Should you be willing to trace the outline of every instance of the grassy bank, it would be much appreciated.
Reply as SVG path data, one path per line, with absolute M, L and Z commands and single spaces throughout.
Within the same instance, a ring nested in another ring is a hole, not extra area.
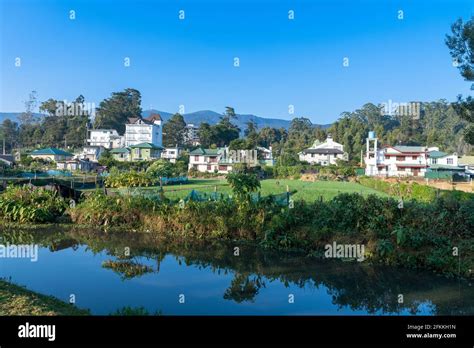
M 54 297 L 42 295 L 28 290 L 24 288 L 6 281 L 0 279 L 0 315 L 10 316 L 21 315 L 43 315 L 47 316 L 58 315 L 88 315 L 90 311 L 80 309 L 70 304 L 64 302 Z

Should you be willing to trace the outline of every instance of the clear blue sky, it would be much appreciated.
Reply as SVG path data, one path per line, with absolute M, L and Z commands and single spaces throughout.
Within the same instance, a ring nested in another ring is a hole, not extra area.
M 355 1 L 341 0 L 307 1 L 233 0 L 227 1 L 191 0 L 129 1 L 115 0 L 0 0 L 1 58 L 0 112 L 22 111 L 29 92 L 36 89 L 40 101 L 52 98 L 72 100 L 80 94 L 97 105 L 112 92 L 131 87 L 141 90 L 144 109 L 153 108 L 174 113 L 182 103 L 186 112 L 208 109 L 220 112 L 228 105 L 233 106 L 237 113 L 251 113 L 265 117 L 293 118 L 288 113 L 288 104 L 295 105 L 295 116 L 306 116 L 316 123 L 328 123 L 336 120 L 341 112 L 354 110 L 367 102 L 387 102 L 430 101 L 442 98 L 453 101 L 458 94 L 468 95 L 470 86 L 452 66 L 448 50 L 444 43 L 445 34 L 449 32 L 451 23 L 460 17 L 467 19 L 474 15 L 474 0 L 375 0 Z M 240 57 L 240 68 L 233 67 L 233 57 Z M 69 20 L 69 10 L 76 10 L 76 20 Z M 178 20 L 178 10 L 185 10 L 185 20 Z M 288 10 L 295 10 L 295 20 L 288 20 Z M 131 66 L 127 68 L 123 64 L 125 56 L 131 58 Z M 397 10 L 404 10 L 404 20 L 397 19 Z M 15 57 L 21 57 L 21 68 L 15 67 Z M 343 67 L 343 57 L 349 57 L 349 67 Z

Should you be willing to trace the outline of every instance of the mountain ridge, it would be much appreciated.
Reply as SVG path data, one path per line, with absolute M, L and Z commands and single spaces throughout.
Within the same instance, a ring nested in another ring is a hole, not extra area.
M 284 128 L 288 130 L 292 121 L 278 118 L 268 118 L 250 114 L 236 114 L 237 118 L 232 121 L 234 123 L 243 131 L 246 127 L 246 123 L 250 121 L 254 121 L 259 129 L 266 127 L 279 128 Z M 201 123 L 205 122 L 213 125 L 219 122 L 222 114 L 216 112 L 211 110 L 202 110 L 184 114 L 183 116 L 187 124 L 192 124 L 198 127 Z M 154 109 L 142 110 L 142 117 L 147 117 L 153 113 L 158 113 L 162 117 L 163 121 L 167 121 L 172 117 L 173 113 L 171 113 Z M 19 122 L 18 117 L 22 112 L 0 112 L 0 124 L 6 119 L 10 119 L 15 122 Z M 324 129 L 330 127 L 332 124 L 312 124 L 316 127 L 319 126 Z M 34 113 L 35 116 L 39 116 L 42 114 Z

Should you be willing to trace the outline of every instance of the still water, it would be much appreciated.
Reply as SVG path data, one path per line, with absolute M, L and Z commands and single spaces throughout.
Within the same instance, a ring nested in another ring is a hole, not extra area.
M 40 244 L 37 262 L 15 258 L 0 260 L 0 276 L 34 291 L 68 301 L 72 293 L 75 297 L 77 307 L 90 309 L 93 314 L 108 315 L 124 307 L 143 307 L 151 314 L 159 312 L 164 315 L 435 315 L 474 314 L 474 287 L 469 282 L 435 275 L 429 272 L 420 272 L 390 267 L 374 266 L 363 263 L 318 259 L 299 254 L 265 250 L 253 245 L 209 242 L 193 243 L 169 243 L 149 234 L 120 232 L 108 233 L 78 229 L 54 230 L 29 232 L 19 231 L 0 231 L 0 244 Z M 403 303 L 399 303 L 399 294 L 403 294 Z M 239 256 L 235 255 L 235 247 L 239 247 Z

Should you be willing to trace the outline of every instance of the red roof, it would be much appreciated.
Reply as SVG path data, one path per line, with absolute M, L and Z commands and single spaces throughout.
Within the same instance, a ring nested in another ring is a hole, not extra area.
M 411 168 L 425 168 L 428 166 L 424 165 L 408 164 L 404 165 L 406 164 L 397 164 L 396 163 L 397 167 L 401 167 L 406 168 L 406 167 Z
M 146 121 L 153 122 L 156 120 L 162 120 L 161 116 L 159 114 L 155 113 L 154 113 L 149 116 L 150 117 L 144 118 Z

